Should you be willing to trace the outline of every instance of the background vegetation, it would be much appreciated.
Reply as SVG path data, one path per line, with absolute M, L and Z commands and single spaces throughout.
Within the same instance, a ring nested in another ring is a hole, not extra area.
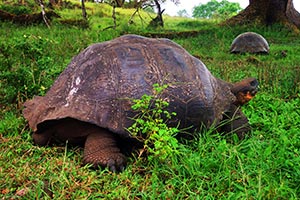
M 79 6 L 58 10 L 62 19 L 53 19 L 50 30 L 44 25 L 19 26 L 6 21 L 0 24 L 0 94 L 0 199 L 92 199 L 96 198 L 117 199 L 298 199 L 300 195 L 300 66 L 300 41 L 299 36 L 280 26 L 264 27 L 235 27 L 219 26 L 213 21 L 178 18 L 165 16 L 165 29 L 152 29 L 146 26 L 152 15 L 142 12 L 127 23 L 135 9 L 117 9 L 118 25 L 116 29 L 105 29 L 113 24 L 111 17 L 112 8 L 108 5 L 87 3 L 88 21 L 89 29 L 77 25 L 63 25 L 60 20 L 81 18 Z M 90 44 L 109 40 L 125 33 L 133 33 L 150 36 L 157 34 L 167 36 L 184 47 L 188 52 L 202 60 L 216 77 L 232 82 L 251 76 L 257 77 L 260 83 L 260 90 L 256 97 L 243 109 L 250 121 L 253 130 L 245 140 L 239 141 L 233 136 L 221 136 L 214 134 L 209 130 L 193 141 L 183 141 L 179 148 L 179 153 L 173 154 L 166 163 L 155 159 L 150 161 L 132 156 L 126 169 L 120 173 L 112 173 L 105 169 L 93 170 L 81 165 L 82 148 L 66 145 L 62 147 L 37 147 L 32 144 L 31 133 L 22 115 L 22 103 L 36 95 L 43 95 L 74 56 Z M 269 55 L 229 55 L 229 48 L 232 41 L 237 35 L 246 31 L 254 31 L 264 36 L 269 42 L 271 50 Z M 186 36 L 187 31 L 192 32 L 191 36 Z
M 239 4 L 240 3 L 236 3 L 230 2 L 226 0 L 219 1 L 215 0 L 211 0 L 205 4 L 201 4 L 195 7 L 194 7 L 192 16 L 196 18 L 218 18 L 227 19 L 235 15 L 240 11 L 242 10 L 242 9 Z

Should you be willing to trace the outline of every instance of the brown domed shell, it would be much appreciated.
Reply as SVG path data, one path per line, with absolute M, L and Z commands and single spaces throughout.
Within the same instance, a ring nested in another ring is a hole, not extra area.
M 177 113 L 177 117 L 170 123 L 175 124 L 180 123 L 180 127 L 189 127 L 198 128 L 203 124 L 209 126 L 215 121 L 221 120 L 223 112 L 227 110 L 236 97 L 230 92 L 230 84 L 215 78 L 201 61 L 191 55 L 179 45 L 167 39 L 152 39 L 135 35 L 125 35 L 110 41 L 91 45 L 73 58 L 71 62 L 58 78 L 44 97 L 37 97 L 25 103 L 24 115 L 33 131 L 38 131 L 45 128 L 54 121 L 66 118 L 72 118 L 97 125 L 124 136 L 129 136 L 125 128 L 132 124 L 131 118 L 136 114 L 131 110 L 132 99 L 139 98 L 144 94 L 152 94 L 153 83 L 166 84 L 170 85 L 164 93 L 164 98 L 170 102 L 169 110 Z
M 230 48 L 230 52 L 233 53 L 269 53 L 269 45 L 267 41 L 262 35 L 252 32 L 246 32 L 237 36 L 233 41 Z

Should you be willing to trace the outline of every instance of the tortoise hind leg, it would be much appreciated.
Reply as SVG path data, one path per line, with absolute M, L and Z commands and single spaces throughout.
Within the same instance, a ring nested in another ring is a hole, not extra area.
M 107 130 L 99 128 L 97 128 L 88 135 L 84 146 L 84 154 L 83 163 L 86 164 L 92 164 L 92 166 L 96 168 L 97 166 L 107 167 L 112 171 L 123 170 L 126 164 L 126 158 L 120 151 L 119 147 L 117 146 L 117 142 L 116 138 L 113 133 Z

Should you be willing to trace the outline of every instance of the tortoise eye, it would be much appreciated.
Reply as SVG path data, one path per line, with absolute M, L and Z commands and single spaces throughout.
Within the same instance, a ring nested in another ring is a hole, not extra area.
M 250 85 L 253 86 L 258 86 L 258 81 L 256 80 L 254 80 L 250 82 Z

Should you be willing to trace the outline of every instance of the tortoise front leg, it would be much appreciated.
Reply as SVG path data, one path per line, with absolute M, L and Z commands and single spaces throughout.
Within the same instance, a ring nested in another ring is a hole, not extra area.
M 52 138 L 54 134 L 54 131 L 51 129 L 46 129 L 46 130 L 40 133 L 38 133 L 34 132 L 32 136 L 34 143 L 35 144 L 41 146 L 45 146 L 49 144 L 50 143 Z
M 247 118 L 242 112 L 240 108 L 234 105 L 231 105 L 231 107 L 229 111 L 224 114 L 224 119 L 222 122 L 223 124 L 221 128 L 221 131 L 227 133 L 236 133 L 240 140 L 244 139 L 245 136 L 251 129 L 250 125 Z
M 84 146 L 84 154 L 83 163 L 86 164 L 91 164 L 95 168 L 99 166 L 103 167 L 107 167 L 112 171 L 121 170 L 119 171 L 123 170 L 126 164 L 126 157 L 121 153 L 119 148 L 117 145 L 117 141 L 115 135 L 111 132 L 107 130 L 99 128 L 97 128 L 88 135 Z

